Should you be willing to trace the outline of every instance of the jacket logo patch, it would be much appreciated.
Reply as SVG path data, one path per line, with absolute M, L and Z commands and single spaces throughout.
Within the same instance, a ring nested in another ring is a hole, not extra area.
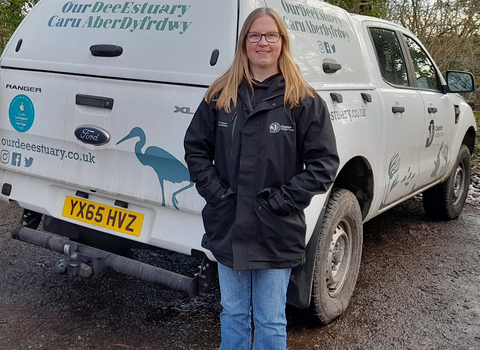
M 228 124 L 227 122 L 223 122 L 219 121 L 217 125 L 218 125 L 218 127 L 228 128 Z
M 281 127 L 279 123 L 277 122 L 275 122 L 270 125 L 270 133 L 277 133 L 279 132 Z
M 270 133 L 277 133 L 281 131 L 294 131 L 294 128 L 291 126 L 280 125 L 278 122 L 273 122 L 270 126 Z

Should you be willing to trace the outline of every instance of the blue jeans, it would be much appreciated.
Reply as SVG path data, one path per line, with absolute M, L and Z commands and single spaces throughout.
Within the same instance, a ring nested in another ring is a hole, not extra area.
M 291 272 L 291 269 L 280 269 L 248 270 L 236 271 L 219 263 L 218 267 L 221 295 L 221 303 L 223 310 L 220 317 L 221 321 L 221 328 L 222 342 L 219 350 L 252 350 L 252 311 L 254 325 L 253 350 L 285 350 L 287 345 L 286 325 L 287 325 L 285 310 L 286 306 L 286 294 Z

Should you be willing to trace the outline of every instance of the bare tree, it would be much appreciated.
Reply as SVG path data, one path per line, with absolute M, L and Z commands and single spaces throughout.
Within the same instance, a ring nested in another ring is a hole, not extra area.
M 480 74 L 478 43 L 480 20 L 480 0 L 389 0 L 387 7 L 387 19 L 401 24 L 412 31 L 423 42 L 427 49 L 431 53 L 441 70 L 452 69 L 466 69 L 475 73 Z
M 478 76 L 480 75 L 480 0 L 388 0 L 386 19 L 399 23 L 413 32 L 422 42 L 433 57 L 435 61 L 443 72 L 450 69 L 467 70 Z M 480 90 L 465 96 L 475 108 L 480 108 Z
M 372 16 L 377 17 L 384 17 L 386 14 L 386 4 L 388 0 L 325 0 L 325 1 L 334 5 L 341 7 L 349 12 L 359 14 Z

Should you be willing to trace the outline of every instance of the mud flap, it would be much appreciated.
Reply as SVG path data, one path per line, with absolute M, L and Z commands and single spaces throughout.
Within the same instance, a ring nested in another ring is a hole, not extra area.
M 303 265 L 293 268 L 287 292 L 287 303 L 291 305 L 302 309 L 306 309 L 310 307 L 313 281 L 313 277 L 315 264 L 315 257 L 319 235 L 326 207 L 328 203 L 328 197 L 318 218 L 318 219 L 312 235 L 306 247 L 305 258 L 307 259 Z

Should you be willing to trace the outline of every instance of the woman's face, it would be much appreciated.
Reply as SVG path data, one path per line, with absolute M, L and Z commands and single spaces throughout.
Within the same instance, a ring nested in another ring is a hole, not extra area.
M 258 43 L 251 43 L 245 38 L 247 55 L 249 60 L 249 66 L 254 78 L 261 81 L 270 76 L 279 72 L 278 65 L 278 61 L 282 48 L 282 37 L 278 42 L 274 43 L 267 42 L 264 35 Z M 262 34 L 275 32 L 275 34 L 279 32 L 278 27 L 272 17 L 265 15 L 254 20 L 251 25 L 248 31 L 250 33 L 254 32 Z

